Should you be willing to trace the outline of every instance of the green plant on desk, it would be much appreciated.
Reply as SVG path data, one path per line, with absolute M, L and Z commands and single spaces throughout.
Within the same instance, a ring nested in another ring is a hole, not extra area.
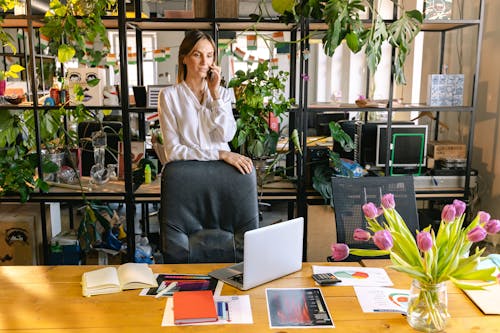
M 318 165 L 314 170 L 314 174 L 312 178 L 313 188 L 318 191 L 325 201 L 331 201 L 332 197 L 331 180 L 332 176 L 339 174 L 345 177 L 353 177 L 353 172 L 344 166 L 338 153 L 328 149 L 329 165 Z M 330 134 L 333 140 L 333 144 L 340 144 L 343 150 L 347 152 L 355 148 L 355 144 L 352 139 L 341 127 L 338 123 L 333 121 L 329 123 Z

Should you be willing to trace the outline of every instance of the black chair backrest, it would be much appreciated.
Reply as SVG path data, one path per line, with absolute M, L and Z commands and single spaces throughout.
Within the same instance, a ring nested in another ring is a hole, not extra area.
M 233 167 L 222 161 L 177 161 L 165 165 L 162 172 L 160 219 L 160 228 L 162 247 L 165 263 L 224 262 L 239 262 L 243 260 L 243 244 L 245 231 L 258 228 L 259 218 L 256 178 L 255 172 L 248 174 L 241 174 Z
M 411 232 L 415 235 L 416 231 L 419 227 L 413 176 L 388 176 L 386 177 L 368 177 L 354 178 L 332 177 L 332 192 L 337 232 L 337 243 L 346 243 L 349 247 L 362 248 L 376 248 L 372 241 L 368 242 L 357 241 L 353 239 L 353 232 L 357 228 L 367 229 L 367 223 L 362 210 L 362 206 L 368 202 L 373 202 L 375 205 L 380 206 L 382 195 L 389 193 L 394 194 L 397 211 L 403 218 Z

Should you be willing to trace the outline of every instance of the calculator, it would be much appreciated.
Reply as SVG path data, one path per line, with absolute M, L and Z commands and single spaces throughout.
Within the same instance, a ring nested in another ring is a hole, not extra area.
M 316 274 L 312 275 L 313 278 L 319 285 L 324 286 L 332 285 L 341 282 L 341 280 L 331 273 L 320 273 Z

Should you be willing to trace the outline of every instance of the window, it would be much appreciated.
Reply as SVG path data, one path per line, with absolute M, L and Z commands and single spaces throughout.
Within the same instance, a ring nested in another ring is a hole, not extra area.
M 143 85 L 147 86 L 157 84 L 157 65 L 153 58 L 153 50 L 155 50 L 157 46 L 157 37 L 155 32 L 142 32 L 143 56 Z M 128 84 L 131 94 L 132 92 L 132 87 L 138 85 L 138 81 L 137 64 L 128 62 L 127 68 L 128 72 Z M 118 32 L 111 32 L 109 38 L 111 42 L 111 48 L 110 53 L 115 53 L 118 60 L 119 58 L 119 39 Z M 127 46 L 129 50 L 128 53 L 136 53 L 135 33 L 127 33 Z M 112 85 L 120 83 L 120 73 L 112 73 L 111 71 L 109 81 Z M 132 60 L 137 61 L 137 58 Z

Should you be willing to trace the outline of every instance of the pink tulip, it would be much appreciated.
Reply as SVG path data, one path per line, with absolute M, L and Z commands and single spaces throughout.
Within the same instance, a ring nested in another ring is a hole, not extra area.
M 486 230 L 482 227 L 480 226 L 476 226 L 476 227 L 469 231 L 469 232 L 467 235 L 468 240 L 472 242 L 479 242 L 485 239 L 487 235 L 487 234 Z
M 378 215 L 378 210 L 374 203 L 371 202 L 364 204 L 362 207 L 363 212 L 366 218 L 371 219 L 373 219 L 380 215 Z
M 456 214 L 456 210 L 454 206 L 452 205 L 445 205 L 443 208 L 441 215 L 441 219 L 445 221 L 450 222 L 454 221 Z
M 456 215 L 456 216 L 460 216 L 465 212 L 466 208 L 466 203 L 460 200 L 455 199 L 453 202 L 453 206 L 455 207 Z
M 431 249 L 433 245 L 433 242 L 432 237 L 430 233 L 426 231 L 424 231 L 417 234 L 417 243 L 418 247 L 421 251 L 425 252 Z
M 485 223 L 484 228 L 488 234 L 495 234 L 499 232 L 500 232 L 500 221 L 496 219 L 490 219 L 489 221 Z
M 390 250 L 393 246 L 393 241 L 391 233 L 387 230 L 379 230 L 374 234 L 373 238 L 374 242 L 379 249 L 384 250 Z
M 485 223 L 489 221 L 491 217 L 492 216 L 488 213 L 483 211 L 479 211 L 478 214 L 479 218 L 479 222 L 481 223 Z
M 371 238 L 371 234 L 367 231 L 359 228 L 356 228 L 354 231 L 353 238 L 354 240 L 359 241 L 367 241 Z
M 331 245 L 332 254 L 331 257 L 336 261 L 341 261 L 347 258 L 349 254 L 349 248 L 346 244 L 342 243 L 335 243 Z
M 381 202 L 382 206 L 387 209 L 394 209 L 395 207 L 395 203 L 394 196 L 392 193 L 388 193 L 388 194 L 383 195 Z

